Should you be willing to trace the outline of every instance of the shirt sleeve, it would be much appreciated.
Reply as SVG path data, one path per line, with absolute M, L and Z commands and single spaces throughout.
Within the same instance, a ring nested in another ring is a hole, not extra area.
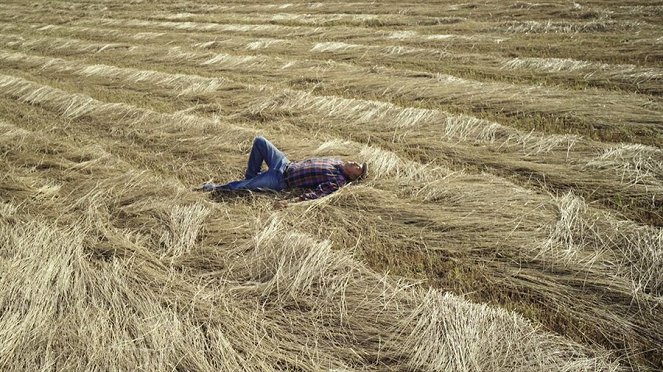
M 309 192 L 302 194 L 300 197 L 301 200 L 310 200 L 317 199 L 324 196 L 328 195 L 336 191 L 340 188 L 338 184 L 333 182 L 327 182 L 319 184 L 316 188 Z

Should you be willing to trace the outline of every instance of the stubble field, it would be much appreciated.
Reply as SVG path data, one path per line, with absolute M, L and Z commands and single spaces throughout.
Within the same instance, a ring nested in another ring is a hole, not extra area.
M 7 1 L 0 8 L 0 370 L 253 370 L 606 371 L 663 369 L 663 5 L 661 1 L 612 1 L 328 2 L 314 3 L 167 1 Z M 249 147 L 257 134 L 267 137 L 293 160 L 319 155 L 368 162 L 370 178 L 325 198 L 274 210 L 271 204 L 287 194 L 263 193 L 208 195 L 190 191 L 204 182 L 242 179 Z

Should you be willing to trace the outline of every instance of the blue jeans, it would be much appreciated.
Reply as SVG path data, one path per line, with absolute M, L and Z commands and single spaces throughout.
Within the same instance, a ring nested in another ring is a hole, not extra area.
M 203 191 L 224 190 L 269 190 L 280 191 L 286 188 L 284 173 L 289 161 L 283 152 L 279 150 L 270 142 L 262 136 L 258 136 L 254 140 L 248 162 L 244 180 L 235 181 L 220 185 L 218 184 L 207 184 L 203 185 Z M 267 164 L 268 169 L 261 172 L 263 161 Z

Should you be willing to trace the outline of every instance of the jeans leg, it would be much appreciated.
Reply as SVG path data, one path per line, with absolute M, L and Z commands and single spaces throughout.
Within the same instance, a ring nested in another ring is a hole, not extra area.
M 289 162 L 284 153 L 279 150 L 270 142 L 262 136 L 258 136 L 254 140 L 249 158 L 245 175 L 245 179 L 249 180 L 257 176 L 260 172 L 264 160 L 270 170 L 280 169 Z
M 285 183 L 282 171 L 277 169 L 271 169 L 260 173 L 252 178 L 228 183 L 224 185 L 219 185 L 215 186 L 215 189 L 224 190 L 267 190 L 280 191 L 285 188 Z

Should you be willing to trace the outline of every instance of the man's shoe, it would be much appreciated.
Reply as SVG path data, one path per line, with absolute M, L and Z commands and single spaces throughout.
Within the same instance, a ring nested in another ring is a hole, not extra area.
M 219 185 L 212 183 L 204 183 L 200 189 L 200 190 L 204 192 L 210 192 L 216 190 L 219 186 Z

